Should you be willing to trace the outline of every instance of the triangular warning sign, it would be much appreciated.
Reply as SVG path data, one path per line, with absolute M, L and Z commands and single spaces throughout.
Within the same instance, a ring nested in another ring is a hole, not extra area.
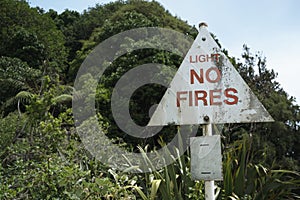
M 184 59 L 170 85 L 149 121 L 149 126 L 158 126 L 170 124 L 186 125 L 187 124 L 207 124 L 207 117 L 209 117 L 209 123 L 219 124 L 220 123 L 260 122 L 269 122 L 274 120 L 272 118 L 230 62 L 228 58 L 222 53 L 219 47 L 210 34 L 205 26 L 201 26 L 198 35 Z

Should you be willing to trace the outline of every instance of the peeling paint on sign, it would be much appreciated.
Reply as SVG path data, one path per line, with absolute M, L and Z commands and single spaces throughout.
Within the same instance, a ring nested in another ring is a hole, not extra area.
M 211 123 L 217 124 L 222 123 L 260 122 L 269 122 L 273 120 L 262 104 L 257 98 L 230 62 L 228 58 L 223 54 L 217 44 L 211 36 L 206 27 L 201 26 L 198 35 L 184 59 L 181 65 L 160 103 L 153 114 L 148 125 L 151 126 L 158 126 L 170 124 L 176 124 L 180 125 L 191 124 L 206 124 L 204 117 L 208 116 Z

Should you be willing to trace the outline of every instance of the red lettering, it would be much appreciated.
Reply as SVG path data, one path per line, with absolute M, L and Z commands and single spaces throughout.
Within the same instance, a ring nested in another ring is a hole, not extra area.
M 216 83 L 220 81 L 221 79 L 221 74 L 218 68 L 216 67 L 213 67 L 209 68 L 206 72 L 205 76 L 208 82 L 212 83 Z M 213 79 L 211 79 L 210 74 L 212 71 L 216 71 L 215 72 L 217 76 Z
M 197 61 L 197 56 L 194 57 L 196 58 L 193 62 L 192 58 L 192 54 L 190 57 L 190 63 L 196 63 Z
M 205 62 L 212 62 L 217 61 L 215 62 L 219 61 L 219 58 L 220 54 L 203 54 L 199 55 L 190 55 L 190 63 Z
M 219 58 L 220 54 L 214 54 L 216 58 L 215 61 L 218 62 L 219 62 Z
M 192 91 L 189 91 L 189 106 L 193 106 L 193 100 Z
M 222 105 L 222 102 L 221 101 L 215 101 L 215 99 L 219 99 L 220 100 L 221 98 L 221 94 L 222 90 L 220 89 L 216 89 L 218 90 L 210 90 L 209 92 L 210 96 L 209 94 L 210 98 L 210 105 Z
M 218 61 L 219 59 L 219 54 L 212 54 L 209 56 L 210 55 L 206 55 L 207 61 L 208 62 L 210 58 L 211 62 Z
M 218 62 L 219 60 L 219 58 L 220 54 L 216 54 L 218 53 L 214 54 L 211 54 L 209 58 L 209 56 L 210 55 L 206 55 L 207 63 L 210 58 L 211 63 L 212 62 L 215 62 L 213 61 Z
M 229 98 L 225 100 L 224 99 L 224 103 L 228 105 L 233 105 L 238 103 L 238 97 L 235 95 L 231 93 L 233 93 L 237 94 L 239 92 L 234 88 L 229 88 L 225 89 L 224 93 L 225 97 Z
M 197 79 L 199 83 L 204 83 L 203 73 L 203 69 L 200 69 L 200 77 L 194 69 L 191 69 L 190 72 L 190 83 L 193 84 L 194 84 L 194 77 L 196 77 L 196 79 Z
M 214 54 L 209 55 L 211 56 L 207 55 L 206 56 L 207 62 L 208 62 L 210 58 L 211 62 L 214 61 Z
M 203 105 L 205 106 L 209 105 L 207 103 L 207 98 L 206 100 L 207 96 L 207 92 L 202 90 L 196 90 L 195 93 L 195 106 L 198 106 L 198 102 L 199 100 L 203 101 Z M 201 96 L 198 95 L 201 94 Z
M 176 98 L 177 102 L 177 107 L 180 107 L 180 102 L 181 100 L 185 100 L 188 98 L 184 97 L 181 97 L 181 95 L 189 93 L 186 91 L 179 91 L 181 92 L 177 92 L 176 96 L 177 95 L 176 97 L 178 98 Z
M 205 106 L 220 106 L 224 103 L 228 105 L 235 105 L 238 103 L 239 99 L 237 95 L 238 93 L 237 89 L 233 88 L 228 88 L 223 91 L 222 89 L 207 90 L 183 91 L 178 91 L 176 94 L 176 99 L 177 107 L 181 107 L 181 101 L 188 101 L 188 106 L 192 107 L 193 106 L 199 106 L 199 101 L 202 101 L 202 105 Z M 222 101 L 222 97 L 224 97 L 224 101 Z
M 198 58 L 199 62 L 206 62 L 207 61 L 205 57 L 205 55 L 199 55 Z

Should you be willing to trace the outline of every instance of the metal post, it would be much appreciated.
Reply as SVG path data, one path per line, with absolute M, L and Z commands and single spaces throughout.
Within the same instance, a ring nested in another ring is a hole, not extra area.
M 205 181 L 205 199 L 208 200 L 215 200 L 214 187 L 214 180 L 208 180 L 210 181 Z
M 207 180 L 209 181 L 205 181 L 205 199 L 208 200 L 215 200 L 214 185 L 214 180 Z M 203 135 L 210 136 L 212 136 L 212 124 L 210 123 L 203 125 Z M 209 121 L 209 118 L 206 120 Z

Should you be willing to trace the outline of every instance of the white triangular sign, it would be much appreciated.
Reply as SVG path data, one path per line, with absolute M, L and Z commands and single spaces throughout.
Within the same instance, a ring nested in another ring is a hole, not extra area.
M 206 27 L 201 26 L 198 35 L 184 59 L 170 85 L 149 121 L 149 126 L 158 126 L 170 124 L 186 125 L 187 124 L 207 124 L 205 116 L 209 117 L 209 123 L 217 124 L 224 123 L 259 122 L 269 122 L 274 120 L 272 118 L 230 62 L 228 58 L 223 54 L 217 44 L 211 36 Z

